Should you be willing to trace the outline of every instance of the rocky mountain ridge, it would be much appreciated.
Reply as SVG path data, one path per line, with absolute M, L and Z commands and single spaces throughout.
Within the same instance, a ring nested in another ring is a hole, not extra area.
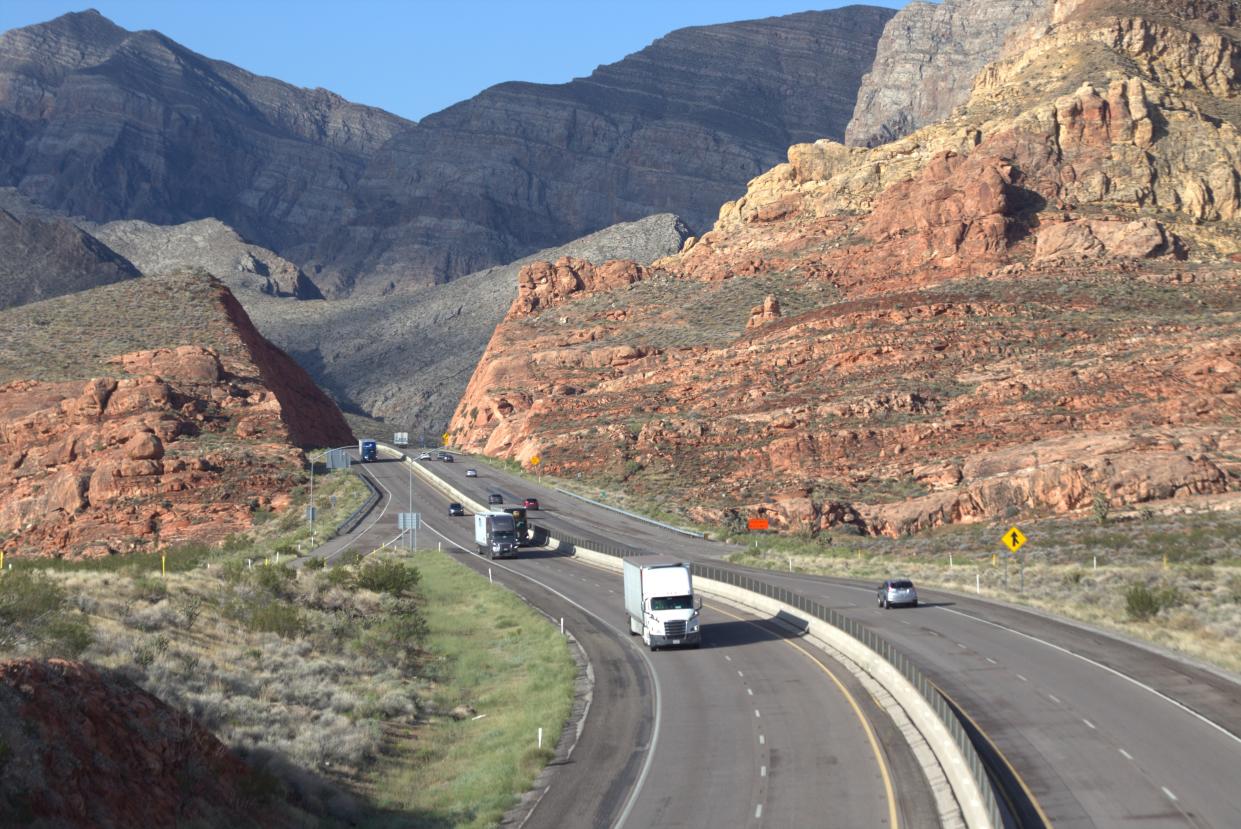
M 295 357 L 344 407 L 385 419 L 394 429 L 434 438 L 443 432 L 490 337 L 515 296 L 517 275 L 526 262 L 570 256 L 597 264 L 612 259 L 632 259 L 645 264 L 679 251 L 690 230 L 674 215 L 662 214 L 608 228 L 556 248 L 545 250 L 504 266 L 486 269 L 440 285 L 395 292 L 387 297 L 353 297 L 326 302 L 296 303 L 247 293 L 242 299 L 250 316 L 263 333 Z
M 877 48 L 874 63 L 862 80 L 854 110 L 842 143 L 852 146 L 871 147 L 887 143 L 944 118 L 968 99 L 976 75 L 983 67 L 998 58 L 1007 37 L 1021 27 L 1046 25 L 1050 7 L 1048 0 L 945 0 L 935 3 L 916 1 L 905 6 L 887 23 Z
M 746 180 L 779 159 L 789 142 L 843 134 L 857 85 L 891 10 L 861 7 L 681 30 L 586 78 L 559 85 L 502 84 L 417 124 L 347 102 L 323 90 L 302 90 L 196 54 L 155 32 L 127 32 L 94 12 L 72 14 L 0 36 L 0 186 L 13 186 L 42 205 L 98 223 L 124 219 L 171 226 L 212 216 L 233 228 L 245 239 L 300 265 L 325 294 L 382 294 L 405 282 L 426 285 L 507 261 L 620 222 L 672 209 L 692 224 L 709 220 L 719 202 L 740 193 Z
M 129 281 L 0 312 L 0 543 L 6 552 L 28 555 L 105 555 L 191 541 L 213 542 L 250 527 L 257 508 L 283 508 L 293 487 L 300 485 L 304 458 L 299 448 L 346 444 L 353 438 L 338 409 L 291 359 L 261 337 L 231 293 L 220 282 L 200 273 L 180 273 Z
M 1078 0 L 1052 4 L 1048 27 L 1028 29 L 977 75 L 969 101 L 948 118 L 887 145 L 861 150 L 825 140 L 791 147 L 786 161 L 753 180 L 743 198 L 724 204 L 714 228 L 668 260 L 586 274 L 570 261 L 530 267 L 451 421 L 453 444 L 522 462 L 537 454 L 547 472 L 595 477 L 716 526 L 758 512 L 784 528 L 898 535 L 942 525 L 1183 499 L 1241 489 L 1241 330 L 1237 323 L 1241 255 L 1239 4 L 1168 0 Z

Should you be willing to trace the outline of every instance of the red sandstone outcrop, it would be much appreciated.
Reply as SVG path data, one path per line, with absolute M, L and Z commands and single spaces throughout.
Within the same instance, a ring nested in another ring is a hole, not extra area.
M 1241 381 L 1237 297 L 1241 295 L 1241 146 L 1235 15 L 1192 0 L 1143 0 L 1122 6 L 1101 0 L 1055 3 L 1052 25 L 1027 31 L 977 77 L 970 101 L 944 122 L 870 150 L 821 141 L 789 148 L 788 161 L 754 179 L 743 197 L 723 205 L 714 228 L 621 289 L 560 276 L 563 285 L 593 294 L 592 302 L 559 301 L 518 304 L 496 331 L 449 428 L 456 446 L 525 460 L 537 449 L 544 470 L 620 480 L 638 496 L 680 505 L 703 522 L 761 510 L 779 527 L 815 531 L 846 523 L 869 533 L 897 535 L 943 524 L 1082 511 L 1104 498 L 1113 506 L 1241 490 Z M 766 294 L 783 307 L 779 318 L 753 302 Z M 538 269 L 552 285 L 558 265 Z
M 32 555 L 103 555 L 190 541 L 215 541 L 250 527 L 255 508 L 287 501 L 288 493 L 301 482 L 304 459 L 299 447 L 348 444 L 353 436 L 338 409 L 291 359 L 261 338 L 227 289 L 219 288 L 212 293 L 213 335 L 222 347 L 188 345 L 133 351 L 104 361 L 111 374 L 73 381 L 16 380 L 0 385 L 0 538 L 5 552 Z
M 544 261 L 534 262 L 522 268 L 518 276 L 518 294 L 509 312 L 513 316 L 527 315 L 554 307 L 574 293 L 608 290 L 632 284 L 644 278 L 647 272 L 646 268 L 630 260 L 611 260 L 597 266 L 586 260 L 565 256 L 552 263 Z
M 190 825 L 269 826 L 293 825 L 277 804 L 261 802 L 249 793 L 256 789 L 247 783 L 253 772 L 202 726 L 131 683 L 82 663 L 53 659 L 0 662 L 0 766 L 0 822 L 11 825 L 172 827 Z

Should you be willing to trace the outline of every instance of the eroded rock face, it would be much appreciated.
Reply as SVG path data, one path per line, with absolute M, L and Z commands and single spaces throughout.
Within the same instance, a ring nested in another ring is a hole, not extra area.
M 867 533 L 898 535 L 944 524 L 1085 511 L 1102 498 L 1111 505 L 1183 500 L 1241 489 L 1236 418 L 1241 411 L 1241 268 L 1236 182 L 1241 179 L 1236 82 L 1229 68 L 1237 33 L 1216 4 L 1161 0 L 1125 4 L 1085 0 L 1056 6 L 1053 25 L 1029 30 L 978 76 L 969 101 L 948 119 L 887 145 L 864 150 L 824 141 L 790 147 L 787 160 L 752 181 L 745 196 L 723 205 L 715 226 L 678 254 L 652 263 L 645 278 L 620 290 L 584 290 L 547 312 L 511 313 L 497 329 L 449 428 L 457 445 L 506 458 L 541 457 L 541 467 L 560 474 L 598 475 L 711 524 L 761 509 L 782 528 L 818 531 L 845 524 Z M 781 317 L 767 319 L 765 296 L 780 304 Z
M 0 538 L 6 553 L 75 556 L 146 550 L 187 541 L 214 542 L 251 526 L 254 509 L 277 502 L 300 483 L 304 458 L 299 448 L 348 444 L 353 436 L 339 411 L 292 360 L 260 337 L 226 289 L 216 283 L 212 307 L 193 310 L 213 314 L 217 339 L 228 349 L 189 345 L 133 351 L 106 360 L 109 375 L 71 381 L 15 380 L 0 385 Z M 157 292 L 185 285 L 172 278 L 143 288 Z M 42 304 L 25 313 L 55 314 Z M 93 302 L 81 295 L 61 301 Z
M 277 805 L 247 796 L 246 781 L 253 771 L 189 715 L 176 710 L 126 680 L 83 663 L 54 659 L 0 662 L 0 741 L 4 746 L 4 775 L 0 777 L 0 814 L 25 825 L 162 827 L 197 823 L 234 826 L 291 825 Z
M 976 73 L 999 56 L 1006 39 L 1015 29 L 1047 20 L 1053 0 L 943 0 L 937 3 L 911 2 L 902 9 L 886 24 L 877 48 L 874 64 L 863 78 L 852 118 L 846 130 L 844 142 L 851 146 L 871 147 L 890 142 L 948 116 L 954 108 L 967 101 Z
M 0 208 L 0 296 L 0 309 L 23 304 L 140 276 L 138 270 L 122 256 L 64 219 L 31 215 L 19 215 Z

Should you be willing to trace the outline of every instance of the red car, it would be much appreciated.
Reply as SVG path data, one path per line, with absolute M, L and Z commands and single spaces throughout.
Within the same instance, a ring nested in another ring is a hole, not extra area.
M 523 503 L 523 506 L 527 509 L 533 509 L 535 510 L 540 509 L 539 503 L 537 498 L 526 498 Z

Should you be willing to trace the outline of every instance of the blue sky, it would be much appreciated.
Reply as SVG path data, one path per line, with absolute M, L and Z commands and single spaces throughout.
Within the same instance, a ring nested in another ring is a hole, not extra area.
M 48 20 L 67 12 L 93 7 L 127 30 L 156 29 L 201 54 L 304 87 L 324 87 L 357 102 L 380 107 L 414 120 L 468 97 L 493 84 L 512 79 L 556 84 L 589 74 L 597 65 L 616 61 L 673 29 L 849 5 L 841 0 L 557 0 L 461 0 L 454 2 L 423 0 L 84 0 L 76 4 L 61 0 L 0 0 L 0 31 Z M 906 0 L 869 0 L 869 4 L 900 8 Z

